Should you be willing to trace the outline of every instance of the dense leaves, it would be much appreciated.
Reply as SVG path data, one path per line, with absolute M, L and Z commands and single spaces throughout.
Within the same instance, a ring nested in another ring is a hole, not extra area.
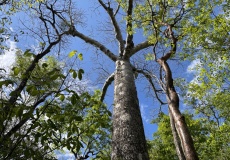
M 100 97 L 101 93 L 97 91 L 92 95 L 86 92 L 84 93 L 80 93 L 65 85 L 64 85 L 67 78 L 63 73 L 60 62 L 58 62 L 52 57 L 48 57 L 40 61 L 36 66 L 34 70 L 30 73 L 30 77 L 25 88 L 21 93 L 17 101 L 10 109 L 10 113 L 6 104 L 12 94 L 14 94 L 14 90 L 20 83 L 24 75 L 24 71 L 28 68 L 34 56 L 34 54 L 28 50 L 23 54 L 18 50 L 16 62 L 12 69 L 11 73 L 6 77 L 1 79 L 1 90 L 3 91 L 1 95 L 1 114 L 0 118 L 1 124 L 1 147 L 1 152 L 0 156 L 2 159 L 7 158 L 27 159 L 31 158 L 36 159 L 53 159 L 55 156 L 54 151 L 66 148 L 77 158 L 91 156 L 96 157 L 109 156 L 104 154 L 109 151 L 109 145 L 110 120 L 111 114 L 103 103 L 100 102 Z M 78 74 L 80 73 L 81 78 L 84 71 L 81 69 Z M 71 68 L 72 73 L 78 72 L 72 69 Z
M 229 159 L 229 146 L 228 148 L 229 139 L 228 135 L 229 131 L 229 125 L 224 124 L 219 127 L 216 126 L 216 123 L 205 118 L 196 118 L 191 114 L 186 113 L 185 115 L 187 124 L 192 135 L 194 140 L 196 149 L 200 159 L 208 160 L 209 159 Z M 149 146 L 149 151 L 151 159 L 173 159 L 177 160 L 178 159 L 173 142 L 173 138 L 171 132 L 169 118 L 166 114 L 161 114 L 159 118 L 153 121 L 153 123 L 157 123 L 159 127 L 157 132 L 153 134 L 153 140 L 148 142 Z

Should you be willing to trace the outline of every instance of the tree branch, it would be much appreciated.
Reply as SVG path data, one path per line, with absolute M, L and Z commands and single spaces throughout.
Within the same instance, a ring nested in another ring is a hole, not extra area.
M 124 50 L 124 43 L 120 28 L 115 17 L 116 14 L 113 13 L 113 9 L 109 7 L 106 7 L 104 3 L 103 4 L 102 0 L 98 0 L 99 2 L 107 12 L 111 19 L 112 23 L 114 27 L 114 30 L 116 34 L 116 38 L 119 44 L 119 53 L 120 51 L 119 55 L 122 55 Z
M 147 41 L 143 41 L 145 42 L 140 43 L 133 48 L 130 53 L 129 57 L 130 57 L 136 53 L 141 50 L 149 47 L 153 45 L 151 44 Z
M 30 66 L 29 66 L 24 74 L 23 78 L 21 82 L 17 88 L 12 92 L 12 96 L 10 98 L 8 102 L 8 104 L 7 108 L 8 108 L 13 105 L 16 101 L 21 92 L 24 88 L 25 87 L 27 82 L 30 77 L 31 72 L 33 71 L 36 66 L 36 65 L 40 59 L 50 52 L 51 48 L 60 42 L 61 38 L 61 35 L 57 40 L 51 43 L 50 44 L 44 51 L 36 56 Z
M 17 124 L 4 136 L 3 141 L 8 138 L 14 133 L 22 127 L 31 117 L 27 117 L 23 119 Z M 34 110 L 38 105 L 46 100 L 46 98 L 52 94 L 52 91 L 51 93 L 47 93 L 44 97 L 43 95 L 43 98 L 36 102 L 31 108 L 29 112 L 33 112 Z
M 71 33 L 69 34 L 75 37 L 77 37 L 81 39 L 87 43 L 88 43 L 94 46 L 99 49 L 113 61 L 115 61 L 119 58 L 114 54 L 107 48 L 99 42 L 79 32 L 74 28 L 76 27 L 73 27 Z
M 115 73 L 114 75 L 114 73 L 110 75 L 106 80 L 103 86 L 102 90 L 102 94 L 100 100 L 102 102 L 103 102 L 107 89 L 110 84 L 111 86 L 111 84 L 114 80 Z
M 157 61 L 162 67 L 165 73 L 165 85 L 166 93 L 169 109 L 169 111 L 172 116 L 170 115 L 170 119 L 173 118 L 177 132 L 180 138 L 181 143 L 186 159 L 191 160 L 199 160 L 195 149 L 194 146 L 193 140 L 189 131 L 183 115 L 181 113 L 179 109 L 179 97 L 175 90 L 173 82 L 172 73 L 167 61 L 171 56 L 173 53 L 174 55 L 176 51 L 176 47 L 178 39 L 174 37 L 174 35 L 172 29 L 172 25 L 168 25 L 168 27 L 165 33 L 166 37 L 172 40 L 171 46 L 171 50 L 164 56 L 157 60 Z
M 157 92 L 158 91 L 155 86 L 152 80 L 152 75 L 147 72 L 144 71 L 140 69 L 136 69 L 135 72 L 136 70 L 139 74 L 140 73 L 145 76 L 145 77 L 149 82 L 154 92 L 157 99 L 161 104 L 161 105 L 168 104 L 164 102 L 163 102 L 158 95 Z
M 0 2 L 0 6 L 3 5 L 8 4 L 10 2 L 7 0 L 3 0 Z
M 133 4 L 133 0 L 129 0 L 128 3 L 127 18 L 126 31 L 127 29 L 126 45 L 125 51 L 124 54 L 124 58 L 126 59 L 130 57 L 130 52 L 131 50 L 134 46 L 133 39 L 133 35 L 132 30 L 133 32 L 132 19 Z

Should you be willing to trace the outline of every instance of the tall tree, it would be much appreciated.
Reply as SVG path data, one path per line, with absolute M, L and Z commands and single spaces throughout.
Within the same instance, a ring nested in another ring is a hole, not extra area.
M 116 69 L 114 75 L 114 98 L 113 117 L 112 121 L 113 125 L 112 136 L 112 149 L 111 158 L 112 160 L 123 159 L 137 160 L 138 159 L 149 159 L 148 156 L 142 120 L 139 107 L 139 101 L 138 101 L 136 88 L 134 80 L 134 73 L 132 65 L 129 58 L 142 49 L 143 49 L 148 47 L 152 45 L 146 41 L 135 46 L 133 40 L 133 30 L 132 21 L 134 2 L 133 0 L 130 0 L 125 3 L 126 7 L 124 9 L 126 16 L 126 28 L 127 32 L 125 42 L 120 28 L 115 17 L 117 13 L 110 5 L 110 3 L 107 4 L 100 0 L 97 2 L 99 2 L 109 16 L 113 25 L 116 39 L 119 45 L 119 54 L 115 54 L 110 51 L 106 46 L 91 38 L 81 33 L 74 27 L 72 33 L 71 33 L 74 37 L 78 37 L 94 46 L 99 49 L 115 63 Z M 120 5 L 118 2 L 118 8 Z
M 77 30 L 72 21 L 70 16 L 68 20 L 66 18 L 64 21 L 66 25 L 71 27 L 71 35 L 79 38 L 88 43 L 92 45 L 103 52 L 111 61 L 115 63 L 116 69 L 114 75 L 114 100 L 113 117 L 112 121 L 113 125 L 112 136 L 112 150 L 111 157 L 113 160 L 122 159 L 128 159 L 132 160 L 139 159 L 149 159 L 148 156 L 142 120 L 140 112 L 139 105 L 136 88 L 134 80 L 134 73 L 132 65 L 130 62 L 130 58 L 136 53 L 141 50 L 152 45 L 147 41 L 147 40 L 135 46 L 133 42 L 133 30 L 132 21 L 134 2 L 133 0 L 130 0 L 123 4 L 125 5 L 124 11 L 126 15 L 126 28 L 127 32 L 126 37 L 124 42 L 123 34 L 118 23 L 116 19 L 117 11 L 113 9 L 110 3 L 104 3 L 103 1 L 99 0 L 99 4 L 103 7 L 105 11 L 109 16 L 113 25 L 116 39 L 119 45 L 119 52 L 120 53 L 116 54 L 109 50 L 106 46 L 94 39 L 90 37 L 85 35 Z M 49 2 L 43 4 L 56 16 L 60 17 L 59 13 L 54 10 Z M 118 4 L 118 10 L 120 7 L 120 1 Z

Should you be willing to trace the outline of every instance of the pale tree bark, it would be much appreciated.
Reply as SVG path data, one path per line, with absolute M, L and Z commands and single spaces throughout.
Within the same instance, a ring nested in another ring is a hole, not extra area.
M 112 142 L 112 151 L 111 160 L 149 160 L 148 156 L 142 120 L 137 95 L 136 88 L 133 75 L 134 75 L 133 70 L 129 61 L 130 56 L 133 50 L 138 51 L 145 48 L 150 46 L 148 43 L 148 45 L 144 42 L 139 45 L 135 47 L 131 45 L 126 45 L 131 47 L 126 49 L 126 58 L 120 54 L 119 58 L 108 49 L 97 41 L 89 37 L 82 34 L 75 29 L 72 31 L 72 35 L 80 38 L 86 42 L 98 48 L 107 56 L 113 61 L 116 62 L 116 69 L 114 77 L 115 84 L 114 87 L 114 103 L 113 116 L 112 123 L 113 121 Z M 113 76 L 108 78 L 108 84 L 113 80 Z M 107 84 L 105 84 L 105 90 L 108 88 Z M 104 100 L 104 94 L 101 99 Z M 130 51 L 130 54 L 127 52 Z
M 134 80 L 133 71 L 129 61 L 127 60 L 117 60 L 116 64 L 115 81 L 114 99 L 113 122 L 112 145 L 112 152 L 111 159 L 114 160 L 145 160 L 149 159 L 147 154 L 146 143 L 143 126 L 142 120 L 140 112 L 136 89 Z

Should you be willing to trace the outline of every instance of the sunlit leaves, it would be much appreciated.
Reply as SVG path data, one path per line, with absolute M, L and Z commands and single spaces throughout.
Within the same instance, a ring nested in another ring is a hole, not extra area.
M 59 97 L 61 101 L 64 101 L 65 97 L 63 94 L 60 94 Z
M 68 57 L 71 58 L 78 52 L 75 50 L 74 50 L 72 51 L 68 54 Z
M 81 154 L 81 151 L 94 150 L 97 152 L 105 149 L 109 141 L 109 137 L 108 132 L 110 129 L 111 125 L 110 121 L 111 113 L 107 110 L 106 106 L 99 101 L 100 95 L 101 93 L 98 91 L 93 95 L 88 94 L 87 92 L 79 95 L 72 90 L 68 90 L 71 96 L 69 96 L 62 94 L 58 96 L 60 97 L 65 96 L 64 102 L 65 106 L 58 105 L 57 102 L 47 108 L 47 113 L 43 120 L 40 121 L 42 126 L 48 129 L 43 131 L 41 130 L 43 133 L 42 137 L 49 137 L 50 143 L 61 145 L 71 151 L 74 150 L 76 154 Z M 58 137 L 66 134 L 65 138 L 59 140 L 59 143 L 57 143 Z M 49 139 L 43 138 L 43 144 Z M 51 135 L 55 133 L 55 137 Z M 58 127 L 58 132 L 55 131 Z M 47 121 L 45 117 L 49 118 Z M 39 109 L 42 110 L 42 108 Z M 49 113 L 52 112 L 52 114 Z
M 80 53 L 79 52 L 78 57 L 79 60 L 83 60 L 83 55 L 84 54 Z
M 155 55 L 150 53 L 149 53 L 145 55 L 145 59 L 148 61 L 151 60 L 155 60 Z

